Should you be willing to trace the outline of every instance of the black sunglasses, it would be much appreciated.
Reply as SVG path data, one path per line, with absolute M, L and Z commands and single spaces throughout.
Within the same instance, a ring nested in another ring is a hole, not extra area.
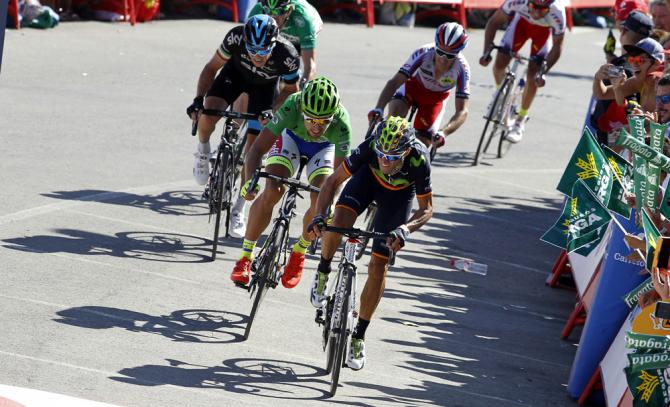
M 457 56 L 457 54 L 454 54 L 446 52 L 442 50 L 438 47 L 435 47 L 435 52 L 438 56 L 445 57 L 448 59 L 455 59 Z

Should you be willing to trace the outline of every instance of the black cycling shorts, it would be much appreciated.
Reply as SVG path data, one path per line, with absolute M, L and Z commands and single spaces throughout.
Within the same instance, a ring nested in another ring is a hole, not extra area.
M 362 214 L 374 199 L 377 203 L 378 208 L 373 224 L 373 231 L 385 233 L 391 232 L 401 225 L 406 223 L 409 218 L 415 191 L 413 186 L 398 190 L 391 190 L 380 185 L 376 180 L 369 167 L 364 167 L 354 173 L 344 188 L 337 202 L 337 207 L 343 207 L 353 211 L 358 215 Z M 385 240 L 379 239 L 373 239 L 372 253 L 387 259 L 390 253 Z
M 241 93 L 246 93 L 250 96 L 247 111 L 254 114 L 259 114 L 264 111 L 270 109 L 278 94 L 278 81 L 260 85 L 250 84 L 238 70 L 234 67 L 232 63 L 228 63 L 220 70 L 206 96 L 212 96 L 222 98 L 230 105 L 239 97 Z M 258 134 L 260 127 L 249 125 L 249 131 Z

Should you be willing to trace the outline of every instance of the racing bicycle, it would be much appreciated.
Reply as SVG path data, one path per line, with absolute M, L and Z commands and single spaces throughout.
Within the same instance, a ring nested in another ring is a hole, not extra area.
M 479 141 L 472 165 L 477 166 L 482 155 L 487 152 L 493 140 L 498 136 L 497 157 L 502 158 L 513 144 L 506 140 L 506 135 L 516 119 L 521 102 L 521 97 L 525 84 L 527 69 L 527 63 L 532 59 L 513 52 L 511 53 L 512 61 L 511 66 L 507 67 L 503 81 L 494 94 L 484 117 L 486 122 Z M 520 76 L 517 72 L 521 65 L 526 66 Z M 501 46 L 493 46 L 492 49 L 503 50 Z M 490 58 L 490 53 L 485 58 Z
M 341 261 L 338 267 L 336 282 L 327 289 L 327 299 L 324 306 L 316 310 L 316 323 L 323 326 L 322 339 L 322 345 L 327 354 L 326 371 L 331 374 L 331 396 L 334 396 L 337 390 L 341 368 L 345 362 L 345 357 L 358 315 L 356 309 L 356 278 L 357 274 L 356 257 L 360 243 L 359 238 L 365 237 L 369 238 L 380 238 L 385 239 L 392 236 L 387 233 L 372 232 L 353 228 L 341 228 L 326 225 L 323 230 L 341 234 L 347 237 Z M 393 258 L 393 251 L 391 251 L 390 265 Z
M 318 193 L 320 189 L 309 184 L 299 181 L 300 176 L 308 160 L 306 156 L 301 156 L 299 169 L 295 178 L 287 178 L 256 170 L 251 179 L 250 191 L 254 189 L 260 178 L 267 178 L 288 186 L 288 191 L 284 194 L 277 217 L 273 221 L 273 226 L 271 232 L 265 240 L 259 253 L 252 263 L 251 267 L 252 273 L 248 286 L 238 284 L 241 288 L 246 288 L 253 299 L 252 309 L 245 329 L 244 340 L 248 339 L 254 321 L 264 297 L 269 288 L 276 288 L 283 273 L 283 268 L 286 263 L 290 248 L 288 244 L 290 222 L 295 215 L 296 199 L 301 196 L 299 192 L 304 191 Z

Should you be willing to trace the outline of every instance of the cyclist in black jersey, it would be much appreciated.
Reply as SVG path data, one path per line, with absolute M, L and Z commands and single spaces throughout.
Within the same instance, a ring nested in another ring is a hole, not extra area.
M 326 221 L 326 210 L 330 205 L 339 186 L 351 177 L 341 194 L 335 209 L 331 226 L 350 228 L 374 199 L 378 204 L 378 209 L 374 222 L 374 231 L 393 234 L 394 238 L 385 241 L 374 239 L 371 258 L 368 268 L 368 277 L 361 295 L 360 309 L 358 323 L 352 338 L 346 365 L 358 371 L 365 365 L 365 353 L 364 336 L 371 318 L 383 294 L 390 250 L 398 251 L 403 247 L 410 233 L 419 229 L 432 217 L 432 196 L 430 166 L 426 146 L 415 138 L 414 130 L 404 118 L 392 116 L 376 126 L 374 138 L 366 139 L 336 170 L 323 184 L 318 199 L 315 213 L 320 213 L 311 222 L 308 229 L 320 236 Z M 311 290 L 311 302 L 316 307 L 321 307 L 325 300 L 325 288 L 331 268 L 330 263 L 341 241 L 341 235 L 329 232 L 323 235 L 321 257 Z M 418 202 L 418 209 L 409 217 L 415 195 Z
M 272 17 L 265 15 L 257 15 L 250 18 L 245 25 L 235 27 L 229 31 L 214 55 L 203 69 L 199 77 L 195 99 L 187 109 L 187 113 L 194 121 L 198 116 L 198 145 L 193 171 L 196 181 L 201 185 L 206 184 L 209 173 L 209 156 L 210 150 L 209 139 L 220 117 L 200 115 L 201 109 L 226 109 L 243 92 L 250 94 L 248 111 L 257 114 L 277 107 L 291 94 L 298 90 L 299 70 L 299 56 L 293 45 L 287 40 L 278 35 L 278 26 Z M 249 127 L 249 145 L 253 143 L 259 131 Z M 277 96 L 278 84 L 280 80 L 285 84 Z

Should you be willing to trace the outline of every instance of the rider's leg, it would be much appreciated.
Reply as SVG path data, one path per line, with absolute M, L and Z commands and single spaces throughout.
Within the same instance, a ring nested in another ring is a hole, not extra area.
M 511 60 L 511 56 L 509 54 L 502 52 L 497 52 L 495 60 L 493 66 L 493 71 L 494 79 L 496 84 L 496 88 L 500 86 L 504 78 L 506 69 L 509 64 Z
M 293 288 L 300 282 L 304 266 L 305 254 L 308 247 L 312 239 L 311 234 L 307 233 L 307 228 L 314 215 L 318 194 L 316 193 L 310 193 L 310 206 L 303 218 L 303 231 L 299 239 L 294 245 L 283 275 L 282 276 L 282 284 L 287 288 Z M 327 141 L 326 143 L 309 143 L 299 144 L 301 155 L 306 155 L 310 158 L 306 166 L 308 181 L 313 186 L 320 187 L 328 176 L 333 173 L 333 167 L 335 146 Z
M 208 179 L 210 170 L 209 159 L 211 149 L 209 141 L 211 136 L 220 117 L 200 114 L 198 121 L 198 141 L 193 170 L 193 175 L 196 181 L 200 185 L 205 185 Z M 225 99 L 213 96 L 206 96 L 203 106 L 207 109 L 225 109 L 228 105 Z

